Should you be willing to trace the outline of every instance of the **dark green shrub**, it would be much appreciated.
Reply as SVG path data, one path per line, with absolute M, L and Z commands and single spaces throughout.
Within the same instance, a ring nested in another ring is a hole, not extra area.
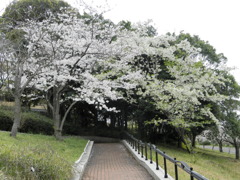
M 63 127 L 63 134 L 76 135 L 81 135 L 82 129 L 80 125 L 78 124 L 76 124 L 74 125 L 67 122 L 66 122 Z
M 6 110 L 0 109 L 0 130 L 9 131 L 11 130 L 12 124 L 13 123 L 12 118 L 12 112 L 8 110 Z
M 53 133 L 53 127 L 52 120 L 49 118 L 38 113 L 34 112 L 24 112 L 22 116 L 22 121 L 20 131 L 23 132 L 37 134 L 41 134 L 52 135 Z
M 51 119 L 39 113 L 35 112 L 23 112 L 22 114 L 22 118 L 21 123 L 20 132 L 30 133 L 37 134 L 41 134 L 52 135 L 53 133 L 53 124 Z M 0 109 L 0 130 L 9 131 L 10 131 L 13 123 L 13 113 L 12 108 L 1 106 Z

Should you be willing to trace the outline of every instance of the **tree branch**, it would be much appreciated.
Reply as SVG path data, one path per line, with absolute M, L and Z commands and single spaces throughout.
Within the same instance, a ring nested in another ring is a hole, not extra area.
M 67 116 L 72 108 L 77 102 L 78 101 L 76 101 L 72 103 L 68 108 L 64 115 L 63 120 L 62 118 L 60 129 L 62 130 L 64 124 Z

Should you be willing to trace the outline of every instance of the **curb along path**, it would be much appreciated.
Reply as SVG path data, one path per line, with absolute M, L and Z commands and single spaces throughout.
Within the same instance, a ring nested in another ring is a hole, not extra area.
M 120 143 L 101 143 L 97 144 L 97 143 L 93 145 L 92 155 L 87 165 L 82 179 L 85 180 L 141 180 L 153 180 L 152 176 L 138 163 L 128 151 L 124 145 Z

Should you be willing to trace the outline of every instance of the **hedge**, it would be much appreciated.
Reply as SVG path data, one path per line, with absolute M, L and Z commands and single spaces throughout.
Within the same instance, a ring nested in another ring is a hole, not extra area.
M 21 132 L 28 133 L 39 134 L 52 135 L 54 131 L 53 130 L 53 123 L 51 119 L 39 113 L 35 112 L 23 112 L 22 115 L 22 117 L 20 129 L 19 131 Z M 10 131 L 13 123 L 13 112 L 11 109 L 0 106 L 0 130 L 9 131 Z

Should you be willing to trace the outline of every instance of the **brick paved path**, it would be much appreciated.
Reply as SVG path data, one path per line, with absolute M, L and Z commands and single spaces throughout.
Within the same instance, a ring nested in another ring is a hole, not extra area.
M 144 168 L 140 165 L 138 163 L 127 150 L 124 145 L 123 145 L 119 143 L 101 143 L 97 144 L 94 144 L 93 149 L 92 156 L 89 161 L 85 170 L 85 172 L 83 176 L 83 180 L 153 180 L 153 179 Z

